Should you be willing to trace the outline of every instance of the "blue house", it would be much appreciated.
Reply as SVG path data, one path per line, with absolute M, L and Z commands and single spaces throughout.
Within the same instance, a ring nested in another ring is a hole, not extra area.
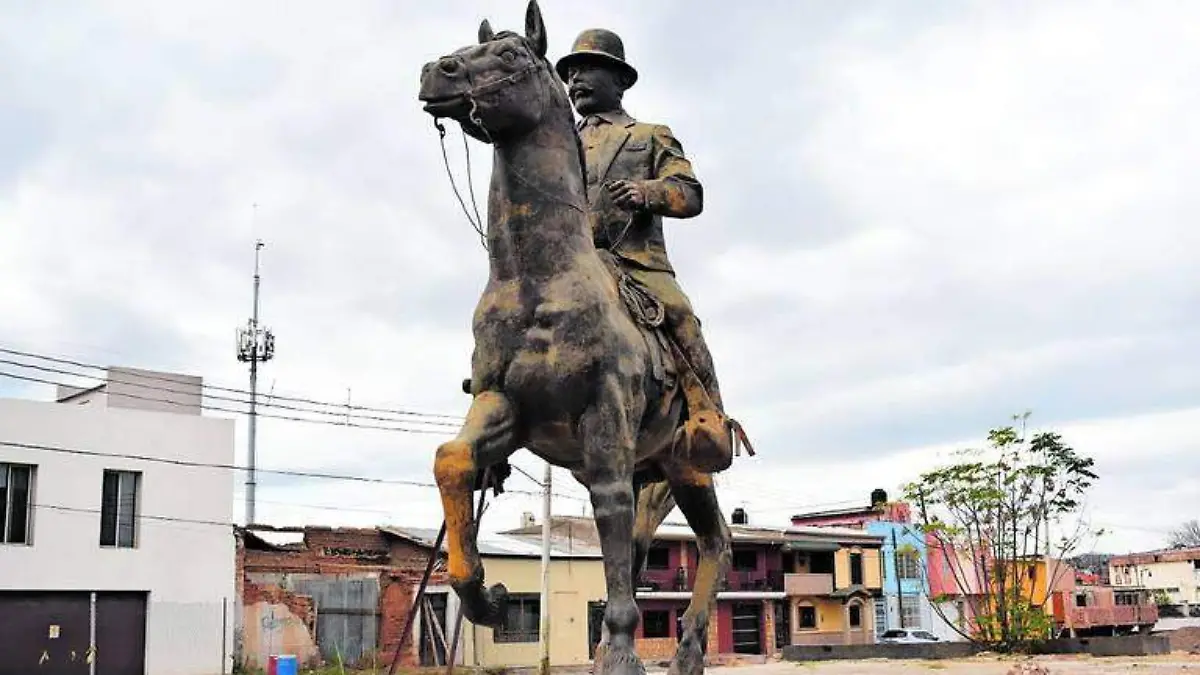
M 912 523 L 879 520 L 865 522 L 865 528 L 869 534 L 883 537 L 884 542 L 882 554 L 884 568 L 883 583 L 883 602 L 876 605 L 876 635 L 889 628 L 916 628 L 931 629 L 933 612 L 931 605 L 926 564 L 927 554 L 925 535 Z
M 888 503 L 886 490 L 876 489 L 871 492 L 869 505 L 793 515 L 791 521 L 793 525 L 847 527 L 865 529 L 871 535 L 883 537 L 883 596 L 875 605 L 876 636 L 891 628 L 921 628 L 930 631 L 934 626 L 927 571 L 927 551 L 925 535 L 911 520 L 911 509 L 906 503 Z

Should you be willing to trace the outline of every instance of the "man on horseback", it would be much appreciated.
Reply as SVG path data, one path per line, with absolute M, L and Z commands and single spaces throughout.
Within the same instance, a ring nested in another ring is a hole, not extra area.
M 724 411 L 713 361 L 690 302 L 678 283 L 667 254 L 661 218 L 693 218 L 703 210 L 703 191 L 681 146 L 667 126 L 636 121 L 622 108 L 622 94 L 638 80 L 638 72 L 624 60 L 623 42 L 615 33 L 602 29 L 584 30 L 576 39 L 569 54 L 557 61 L 556 71 L 567 85 L 571 103 L 581 118 L 578 127 L 585 159 L 587 188 L 595 245 L 612 253 L 623 271 L 647 289 L 664 306 L 665 326 L 696 375 L 703 392 L 689 391 L 688 416 L 694 419 L 706 411 L 716 412 L 723 424 Z M 705 465 L 723 469 L 731 459 L 732 443 L 719 443 L 718 457 L 697 458 Z

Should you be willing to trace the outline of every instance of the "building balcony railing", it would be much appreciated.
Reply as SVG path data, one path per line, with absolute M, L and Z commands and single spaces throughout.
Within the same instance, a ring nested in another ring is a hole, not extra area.
M 1146 625 L 1155 623 L 1159 618 L 1157 605 L 1118 605 L 1110 607 L 1077 607 L 1072 610 L 1072 625 L 1077 628 L 1085 628 L 1089 627 Z
M 785 590 L 784 575 L 782 571 L 750 571 L 728 570 L 718 591 L 742 591 L 781 592 Z M 668 569 L 645 569 L 639 579 L 636 588 L 653 591 L 692 591 L 696 569 L 679 567 Z
M 787 596 L 815 596 L 828 595 L 833 592 L 833 575 L 825 573 L 790 573 L 784 575 L 784 591 Z

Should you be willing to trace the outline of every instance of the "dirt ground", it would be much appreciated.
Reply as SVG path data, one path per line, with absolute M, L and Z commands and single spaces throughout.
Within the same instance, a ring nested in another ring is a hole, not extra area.
M 851 675 L 900 675 L 921 673 L 927 675 L 934 673 L 949 675 L 1005 675 L 1022 659 L 980 656 L 975 658 L 920 661 L 905 661 L 880 659 L 853 661 L 798 662 L 776 661 L 771 663 L 730 667 L 708 667 L 705 672 L 715 675 Z M 1129 674 L 1164 675 L 1182 673 L 1200 675 L 1200 655 L 1176 654 L 1160 656 L 1099 658 L 1085 656 L 1053 656 L 1035 657 L 1032 661 L 1046 668 L 1051 675 L 1104 675 Z

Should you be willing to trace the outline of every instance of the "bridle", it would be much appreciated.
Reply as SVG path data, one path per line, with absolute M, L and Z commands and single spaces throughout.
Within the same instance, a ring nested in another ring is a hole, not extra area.
M 529 77 L 539 71 L 550 68 L 548 62 L 541 58 L 533 57 L 527 42 L 522 39 L 532 60 L 527 65 L 503 77 L 481 84 L 474 84 L 467 70 L 468 81 L 472 84 L 462 96 L 470 105 L 467 118 L 484 136 L 490 144 L 496 145 L 497 141 L 488 132 L 482 121 L 477 115 L 478 103 L 486 95 Z M 469 144 L 464 130 L 462 134 L 466 165 L 468 190 L 474 214 L 473 218 L 458 188 L 449 164 L 445 143 L 446 130 L 439 117 L 434 117 L 433 123 L 438 132 L 445 169 L 453 191 L 466 218 L 478 235 L 485 251 L 489 251 L 486 234 L 477 204 L 473 186 Z M 571 208 L 586 216 L 589 210 L 577 204 L 552 194 L 532 182 L 514 167 L 508 168 L 523 184 L 551 200 Z M 548 106 L 548 98 L 543 90 L 540 97 L 543 114 Z M 538 78 L 539 89 L 545 84 Z

